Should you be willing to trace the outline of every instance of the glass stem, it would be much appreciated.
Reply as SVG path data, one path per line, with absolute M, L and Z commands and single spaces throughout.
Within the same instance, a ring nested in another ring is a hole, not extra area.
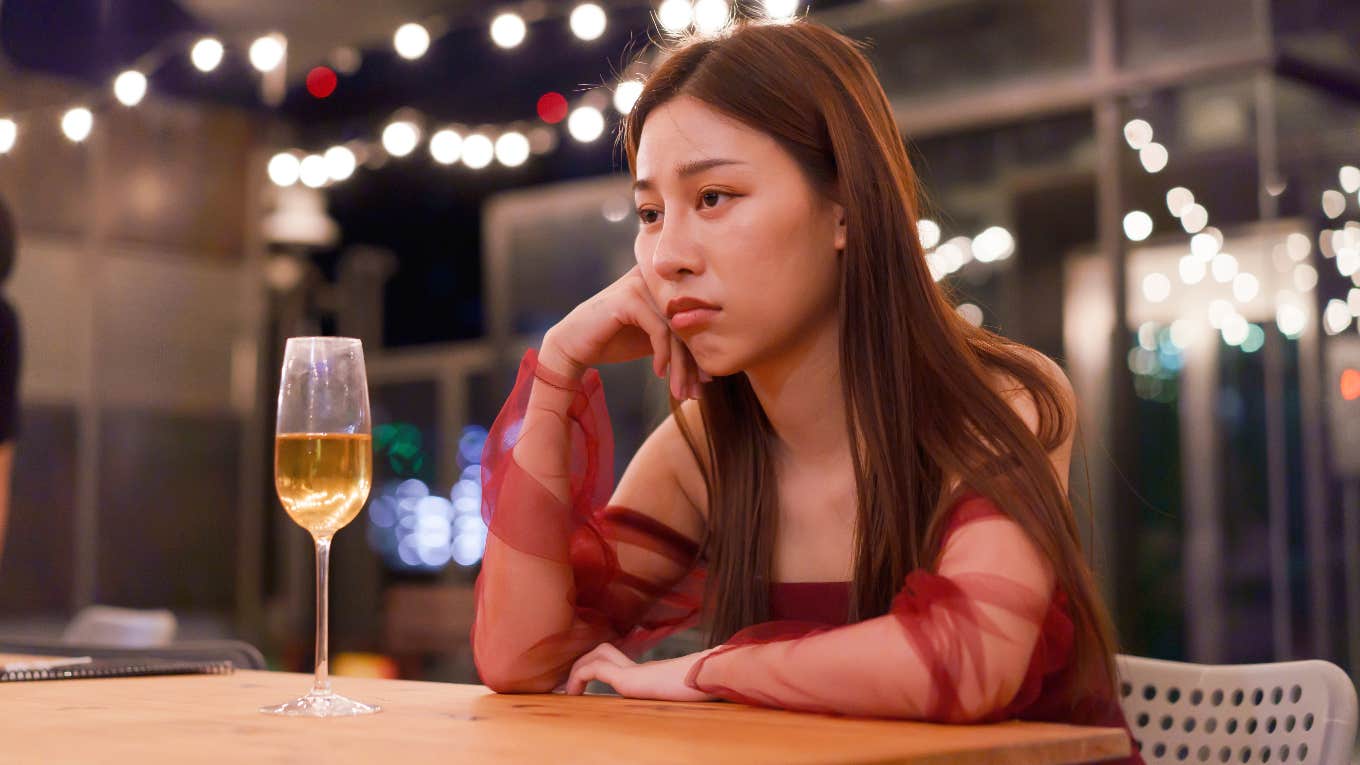
M 316 552 L 316 595 L 315 678 L 312 695 L 329 695 L 331 691 L 328 675 L 328 574 L 331 537 L 315 538 Z

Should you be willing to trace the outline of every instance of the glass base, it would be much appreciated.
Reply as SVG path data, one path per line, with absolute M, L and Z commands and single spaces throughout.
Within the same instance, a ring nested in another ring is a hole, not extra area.
M 380 706 L 367 704 L 332 693 L 320 693 L 312 692 L 304 696 L 280 705 L 258 708 L 261 713 L 288 716 L 325 717 L 353 716 L 370 714 L 382 711 Z

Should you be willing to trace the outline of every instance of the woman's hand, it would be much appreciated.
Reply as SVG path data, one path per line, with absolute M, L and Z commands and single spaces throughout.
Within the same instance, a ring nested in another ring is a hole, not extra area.
M 673 659 L 639 664 L 631 660 L 612 644 L 602 643 L 576 661 L 564 686 L 566 694 L 581 696 L 590 680 L 598 680 L 609 685 L 623 697 L 673 701 L 711 701 L 719 698 L 694 689 L 685 684 L 685 680 L 692 666 L 710 651 L 707 650 Z
M 652 355 L 654 374 L 663 378 L 668 374 L 671 395 L 677 399 L 698 398 L 699 384 L 712 379 L 699 371 L 696 363 L 679 337 L 672 332 L 662 310 L 656 306 L 636 265 L 621 278 L 575 308 L 546 334 L 539 355 L 539 362 L 554 371 L 572 378 L 579 378 L 587 368 L 603 364 L 624 362 Z

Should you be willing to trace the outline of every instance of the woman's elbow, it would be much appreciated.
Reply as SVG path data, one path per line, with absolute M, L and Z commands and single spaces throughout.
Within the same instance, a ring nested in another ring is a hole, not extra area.
M 977 685 L 977 693 L 960 693 L 952 722 L 972 724 L 996 721 L 998 717 L 1012 702 L 1020 691 L 1028 669 L 1027 665 L 1020 664 L 1001 668 L 991 677 L 982 679 Z
M 548 693 L 562 683 L 551 673 L 544 673 L 536 675 L 527 674 L 516 657 L 493 657 L 483 656 L 474 651 L 474 662 L 479 677 L 483 685 L 498 693 Z

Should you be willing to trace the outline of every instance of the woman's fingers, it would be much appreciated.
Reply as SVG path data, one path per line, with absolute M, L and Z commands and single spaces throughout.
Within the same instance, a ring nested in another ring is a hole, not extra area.
M 672 333 L 670 337 L 671 355 L 670 382 L 671 394 L 673 398 L 683 401 L 689 397 L 689 387 L 690 382 L 689 371 L 688 352 L 678 335 Z
M 665 376 L 667 365 L 671 363 L 673 347 L 669 340 L 671 336 L 671 331 L 665 319 L 655 308 L 645 285 L 640 276 L 630 281 L 633 297 L 633 312 L 636 324 L 647 333 L 653 352 L 653 371 L 659 378 Z
M 590 680 L 599 679 L 605 682 L 609 682 L 603 673 L 607 673 L 609 668 L 632 665 L 633 661 L 611 643 L 602 643 L 576 660 L 570 672 L 565 688 L 567 695 L 578 695 L 583 693 Z
M 672 360 L 672 346 L 669 340 L 670 335 L 669 328 L 663 319 L 652 312 L 646 304 L 634 303 L 630 308 L 629 315 L 626 320 L 642 329 L 647 335 L 652 350 L 654 371 L 660 378 L 664 373 L 665 368 Z
M 628 656 L 613 644 L 608 642 L 597 645 L 594 650 L 599 656 L 608 660 L 615 664 L 626 665 L 630 665 L 634 663 Z
M 612 686 L 618 666 L 602 660 L 598 659 L 573 670 L 571 677 L 567 684 L 566 691 L 567 695 L 582 695 L 592 680 L 598 680 Z

